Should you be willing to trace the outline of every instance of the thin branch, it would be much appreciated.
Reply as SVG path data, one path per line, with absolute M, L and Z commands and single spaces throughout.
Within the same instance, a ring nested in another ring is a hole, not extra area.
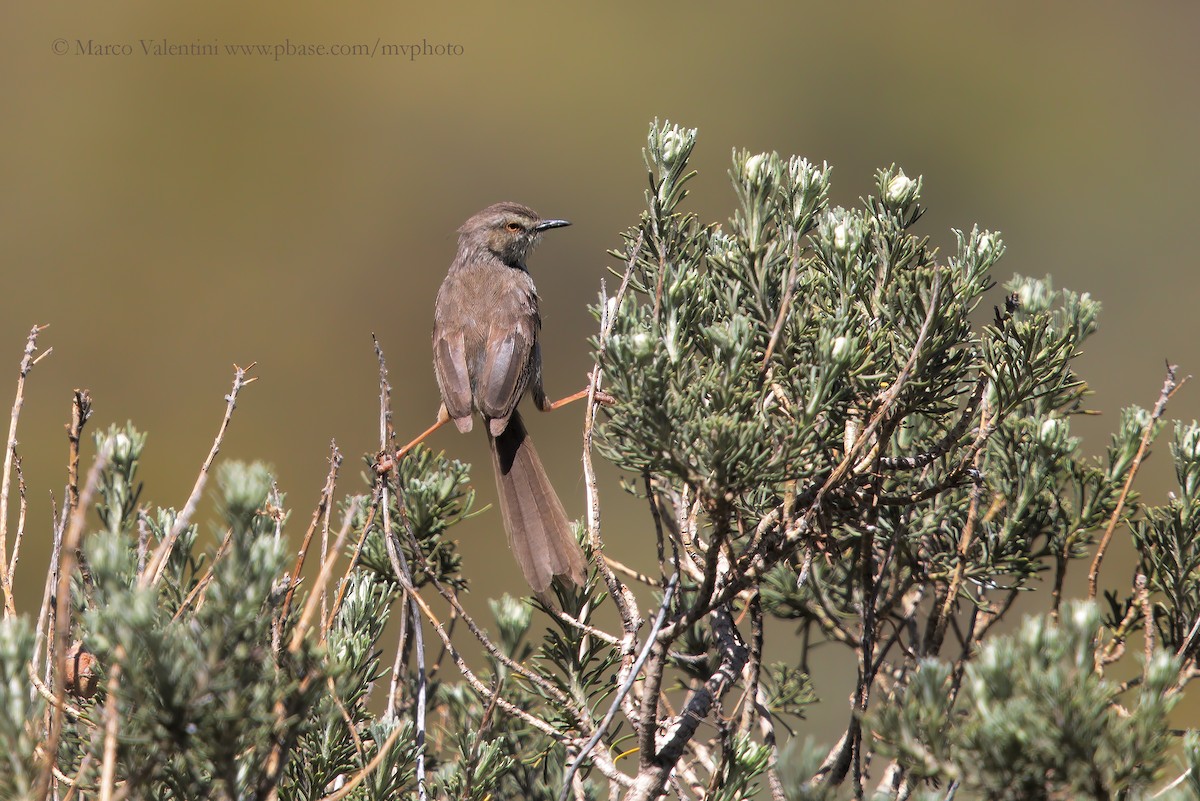
M 415 768 L 419 801 L 426 801 L 425 757 L 427 688 L 423 634 L 419 611 L 413 596 L 416 590 L 410 590 L 413 586 L 412 575 L 391 526 L 387 483 L 387 475 L 378 477 L 383 484 L 381 498 L 383 513 L 384 538 L 388 556 L 397 577 L 403 577 L 402 583 L 407 585 L 402 592 L 404 613 L 412 615 L 412 629 L 417 666 L 416 728 L 415 736 L 416 760 Z M 394 687 L 398 682 L 398 675 L 394 673 L 392 679 Z
M 1139 571 L 1135 579 L 1135 590 L 1137 602 L 1143 618 L 1144 640 L 1144 653 L 1143 680 L 1147 680 L 1149 672 L 1152 668 L 1155 645 L 1155 633 L 1153 604 L 1151 603 L 1147 576 Z
M 547 611 L 557 618 L 586 634 L 602 641 L 613 647 L 620 647 L 621 639 L 598 628 L 582 621 L 561 610 L 550 607 L 546 607 Z
M 563 705 L 570 705 L 570 700 L 562 691 L 543 676 L 531 670 L 499 649 L 462 605 L 456 594 L 445 587 L 422 552 L 403 507 L 401 505 L 401 525 L 404 530 L 417 563 L 436 590 L 450 606 L 457 619 L 463 619 L 470 631 L 491 656 L 510 670 L 536 686 L 550 698 Z
M 1177 383 L 1176 376 L 1178 366 L 1168 364 L 1166 377 L 1159 397 L 1144 430 L 1142 438 L 1116 505 L 1111 515 L 1107 526 L 1099 544 L 1088 575 L 1088 600 L 1095 600 L 1098 589 L 1098 577 L 1103 559 L 1123 510 L 1136 475 L 1147 453 L 1157 422 L 1164 413 L 1167 403 L 1174 394 L 1188 379 L 1187 377 Z
M 300 574 L 303 568 L 311 541 L 316 529 L 322 518 L 327 521 L 338 474 L 342 461 L 342 456 L 335 441 L 331 441 L 329 458 L 330 468 L 318 502 L 290 575 L 290 584 L 281 607 L 279 618 L 281 622 L 285 621 L 289 613 L 294 594 L 301 581 Z
M 941 646 L 947 625 L 957 601 L 957 596 L 967 568 L 969 552 L 979 517 L 979 509 L 983 488 L 982 481 L 977 480 L 971 489 L 966 521 L 961 532 L 956 564 L 939 617 L 933 631 L 932 648 L 926 650 L 930 653 L 936 653 Z M 974 468 L 977 473 L 981 466 L 983 450 L 979 447 L 975 449 Z M 985 407 L 979 430 L 984 431 L 989 428 L 988 411 Z
M 146 569 L 139 581 L 139 586 L 144 587 L 157 585 L 165 570 L 170 555 L 178 538 L 188 527 L 197 507 L 213 462 L 219 451 L 236 405 L 237 396 L 243 387 L 258 379 L 247 378 L 247 374 L 256 364 L 252 363 L 244 369 L 234 365 L 235 373 L 231 391 L 226 397 L 226 410 L 211 449 L 202 466 L 192 491 L 181 512 L 177 515 L 173 526 L 156 549 Z
M 100 801 L 112 801 L 115 779 L 118 736 L 120 724 L 119 703 L 119 687 L 121 672 L 121 662 L 125 654 L 123 646 L 117 645 L 113 653 L 113 663 L 110 668 L 105 703 L 105 732 L 101 773 Z
M 19 502 L 18 522 L 13 544 L 13 548 L 8 568 L 8 574 L 10 578 L 14 575 L 19 557 L 20 548 L 24 535 L 27 511 L 27 503 L 26 486 L 22 469 L 22 460 L 18 457 L 14 457 L 14 468 L 17 479 Z
M 496 704 L 510 714 L 522 720 L 557 741 L 565 741 L 566 737 L 550 724 L 506 700 L 496 692 L 484 684 L 469 667 L 453 643 L 444 626 L 411 584 L 404 587 L 442 641 L 446 651 L 459 669 L 465 679 L 480 696 L 488 700 L 495 699 Z M 402 586 L 406 584 L 406 578 L 399 576 Z
M 92 413 L 90 393 L 86 390 L 74 389 L 72 397 L 71 419 L 66 430 L 69 444 L 67 497 L 68 509 L 74 510 L 79 501 L 78 476 L 78 468 L 80 453 L 80 443 L 83 427 L 90 418 Z M 89 603 L 91 599 L 92 578 L 90 567 L 84 554 L 81 550 L 76 556 Z
M 660 580 L 641 572 L 606 554 L 603 558 L 608 567 L 614 571 L 622 574 L 633 580 L 651 587 L 662 587 Z
M 772 356 L 782 333 L 793 296 L 798 280 L 796 259 L 793 257 L 790 262 L 787 276 L 784 285 L 784 294 L 780 304 L 777 317 L 766 349 L 760 367 L 760 374 L 765 375 Z
M 377 512 L 380 493 L 380 488 L 378 484 L 361 531 L 342 578 L 338 584 L 338 593 L 326 617 L 324 612 L 325 592 L 325 585 L 321 584 L 322 617 L 322 639 L 331 629 L 349 588 L 351 575 L 358 565 L 362 549 L 374 523 Z M 334 560 L 340 552 L 343 543 L 335 543 L 334 547 L 326 556 L 327 562 L 331 556 Z
M 31 667 L 33 674 L 37 673 L 44 643 L 47 662 L 47 681 L 52 662 L 53 640 L 50 632 L 53 627 L 53 612 L 54 589 L 57 585 L 57 570 L 60 563 L 61 545 L 68 519 L 67 510 L 65 506 L 60 515 L 51 493 L 51 517 L 54 522 L 52 536 L 52 551 L 49 566 L 44 583 L 43 596 L 35 628 L 35 644 Z
M 87 752 L 82 759 L 74 779 L 64 775 L 56 767 L 54 771 L 55 778 L 60 782 L 67 784 L 69 789 L 63 797 L 62 801 L 72 801 L 80 788 L 80 781 L 90 766 L 92 759 L 92 754 Z
M 644 241 L 644 232 L 640 232 L 629 253 L 624 274 L 615 296 L 610 299 L 604 298 L 601 308 L 600 332 L 597 343 L 597 351 L 589 382 L 583 434 L 582 459 L 586 492 L 588 537 L 597 571 L 613 601 L 622 625 L 621 668 L 617 674 L 626 682 L 635 674 L 632 670 L 636 650 L 637 632 L 643 622 L 639 616 L 636 599 L 629 587 L 618 579 L 605 561 L 597 481 L 592 459 L 592 449 L 603 364 L 612 330 Z M 637 713 L 630 704 L 625 710 L 627 716 L 636 726 Z
M 600 517 L 599 498 L 591 455 L 597 400 L 602 376 L 601 371 L 615 319 L 628 287 L 636 261 L 644 242 L 644 232 L 640 232 L 630 251 L 622 280 L 614 297 L 605 300 L 602 306 L 601 330 L 598 339 L 597 352 L 588 387 L 588 398 L 585 416 L 582 458 L 585 476 L 588 518 L 588 532 L 593 551 L 599 557 L 605 552 L 600 532 Z M 596 558 L 595 562 L 621 617 L 626 633 L 637 628 L 636 602 L 628 588 L 618 581 L 601 558 Z
M 698 727 L 715 703 L 738 678 L 748 656 L 748 650 L 733 633 L 734 625 L 728 608 L 723 605 L 713 609 L 713 630 L 716 635 L 721 661 L 711 677 L 692 693 L 666 733 L 664 742 L 649 764 L 643 762 L 625 801 L 650 801 L 660 796 L 671 772 Z M 659 632 L 659 637 L 664 636 L 665 629 Z
M 202 603 L 202 598 L 213 577 L 215 568 L 218 563 L 228 551 L 233 537 L 233 528 L 229 528 L 226 533 L 207 569 L 204 574 L 178 608 L 172 617 L 172 621 L 177 621 L 190 606 L 195 602 L 197 611 Z
M 405 660 L 406 651 L 405 647 L 409 641 L 408 628 L 411 618 L 407 611 L 409 606 L 407 597 L 402 590 L 402 611 L 399 621 L 400 630 L 398 634 L 384 717 L 395 717 L 397 713 L 397 704 L 400 694 L 400 679 Z
M 679 580 L 677 573 L 669 579 L 659 611 L 647 635 L 645 643 L 625 681 L 623 682 L 604 717 L 568 769 L 563 780 L 563 787 L 559 796 L 559 801 L 565 801 L 574 776 L 582 764 L 598 743 L 614 718 L 623 698 L 630 692 L 641 668 L 648 658 L 657 640 L 657 636 L 664 622 Z
M 666 573 L 666 562 L 664 545 L 665 537 L 662 514 L 649 470 L 643 472 L 643 478 L 646 495 L 655 527 L 657 559 L 659 565 L 660 575 L 657 586 L 665 586 L 667 578 Z M 671 541 L 672 552 L 675 557 L 674 562 L 678 564 L 678 545 L 672 536 Z
M 976 386 L 954 427 L 928 451 L 915 456 L 903 457 L 881 457 L 878 464 L 879 470 L 896 471 L 910 471 L 922 469 L 951 451 L 970 427 L 971 422 L 983 399 L 989 380 L 988 375 L 981 375 L 977 381 Z
M 97 725 L 88 718 L 82 710 L 54 693 L 37 675 L 35 667 L 31 661 L 27 667 L 27 674 L 35 690 L 53 707 L 61 707 L 64 713 L 73 720 L 83 720 L 90 726 Z
M 362 502 L 362 496 L 351 498 L 350 505 L 345 514 L 342 526 L 337 535 L 333 549 L 326 555 L 313 588 L 307 597 L 305 605 L 293 631 L 293 635 L 289 647 L 291 653 L 297 653 L 311 623 L 321 596 L 321 591 L 326 585 L 332 573 L 333 565 L 338 556 Z
M 65 684 L 64 680 L 66 655 L 70 640 L 71 624 L 70 616 L 71 580 L 76 565 L 75 560 L 86 523 L 86 512 L 92 501 L 100 481 L 100 477 L 110 458 L 109 449 L 105 448 L 97 456 L 91 468 L 78 506 L 71 512 L 70 521 L 63 538 L 58 569 L 54 603 L 55 611 L 53 644 L 48 665 L 53 671 L 53 687 L 56 701 L 54 705 L 45 751 L 47 763 L 32 799 L 46 799 L 51 790 L 51 781 L 63 725 Z
M 16 394 L 11 412 L 9 429 L 6 441 L 2 479 L 0 479 L 0 588 L 4 596 L 4 618 L 16 617 L 15 603 L 12 591 L 12 577 L 8 566 L 9 562 L 7 539 L 8 529 L 8 508 L 13 461 L 17 444 L 16 435 L 20 413 L 23 405 L 25 380 L 34 365 L 51 352 L 52 348 L 35 357 L 38 334 L 47 326 L 34 325 L 29 334 L 19 370 Z

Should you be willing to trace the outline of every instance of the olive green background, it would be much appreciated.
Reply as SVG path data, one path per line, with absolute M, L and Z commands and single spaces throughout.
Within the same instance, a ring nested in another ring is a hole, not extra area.
M 708 220 L 726 219 L 734 202 L 726 174 L 732 147 L 799 154 L 834 165 L 833 202 L 848 206 L 873 190 L 873 171 L 894 162 L 925 179 L 925 234 L 952 248 L 951 227 L 999 229 L 1009 245 L 996 276 L 1051 273 L 1058 284 L 1090 292 L 1105 304 L 1100 329 L 1080 363 L 1102 416 L 1075 424 L 1098 453 L 1121 405 L 1154 403 L 1168 359 L 1200 372 L 1195 198 L 1200 183 L 1199 8 L 1185 3 L 507 3 L 255 3 L 178 0 L 31 3 L 5 0 L 0 37 L 0 399 L 10 397 L 25 336 L 33 323 L 50 324 L 40 341 L 55 352 L 30 375 L 19 435 L 31 510 L 17 586 L 23 610 L 35 609 L 48 542 L 51 497 L 62 500 L 70 390 L 87 386 L 95 399 L 93 430 L 130 419 L 150 434 L 143 467 L 146 502 L 181 507 L 218 426 L 234 365 L 258 361 L 221 455 L 271 461 L 294 510 L 290 536 L 303 529 L 324 479 L 329 441 L 335 438 L 347 458 L 341 489 L 359 491 L 360 456 L 378 448 L 375 331 L 389 359 L 399 434 L 415 433 L 433 419 L 438 400 L 428 352 L 433 300 L 463 219 L 490 202 L 513 199 L 576 224 L 551 234 L 529 262 L 543 299 L 546 378 L 552 396 L 583 387 L 594 323 L 586 310 L 613 260 L 605 254 L 641 210 L 645 176 L 640 151 L 650 119 L 657 117 L 700 128 L 690 206 Z M 570 515 L 583 514 L 579 406 L 528 421 Z M 492 510 L 458 530 L 476 597 L 524 589 Z M 647 566 L 654 552 L 645 510 L 621 494 L 611 472 L 604 475 L 605 533 L 614 557 Z M 494 498 L 483 437 L 444 430 L 431 443 L 477 465 L 481 501 Z M 273 56 L 276 46 L 361 44 L 376 48 L 376 56 Z M 1143 492 L 1159 502 L 1170 487 L 1165 439 L 1145 469 Z M 147 56 L 142 49 L 162 42 L 217 44 L 218 56 Z M 387 46 L 425 42 L 459 48 L 460 56 L 384 56 Z M 1200 413 L 1200 387 L 1179 394 L 1170 413 L 1191 419 Z M 81 55 L 88 41 L 131 47 L 125 56 Z M 266 56 L 226 54 L 225 46 L 266 44 Z M 1108 564 L 1106 580 L 1127 582 L 1119 551 Z

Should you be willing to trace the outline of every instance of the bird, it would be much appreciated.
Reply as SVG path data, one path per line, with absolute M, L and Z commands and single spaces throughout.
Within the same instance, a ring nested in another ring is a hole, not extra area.
M 540 411 L 552 408 L 543 387 L 538 294 L 525 262 L 545 231 L 570 225 L 565 219 L 544 219 L 526 205 L 502 201 L 473 214 L 459 229 L 457 252 L 437 295 L 432 336 L 434 369 L 442 400 L 438 421 L 452 420 L 461 433 L 470 432 L 477 412 L 484 421 L 497 483 L 500 510 L 509 546 L 532 591 L 542 599 L 556 577 L 583 586 L 586 561 L 562 506 L 529 436 L 517 406 L 527 390 Z

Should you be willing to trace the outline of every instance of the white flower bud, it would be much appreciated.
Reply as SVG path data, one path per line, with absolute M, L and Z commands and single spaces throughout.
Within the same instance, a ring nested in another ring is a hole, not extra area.
M 631 350 L 635 356 L 640 357 L 648 355 L 651 351 L 652 347 L 652 343 L 650 335 L 645 332 L 640 332 L 630 337 L 630 344 Z
M 106 444 L 108 451 L 108 457 L 113 464 L 125 464 L 130 462 L 133 452 L 134 444 L 131 438 L 123 431 L 118 431 L 107 438 Z
M 1061 427 L 1064 421 L 1057 418 L 1048 418 L 1042 424 L 1039 430 L 1039 438 L 1043 443 L 1050 444 L 1054 442 Z
M 680 356 L 679 344 L 677 340 L 678 332 L 678 324 L 675 312 L 672 311 L 668 319 L 666 329 L 665 345 L 670 359 L 673 364 L 678 363 Z
M 617 310 L 617 298 L 614 296 L 606 299 L 604 313 L 604 320 L 606 324 L 614 318 Z
M 766 153 L 761 153 L 748 158 L 744 166 L 744 175 L 747 181 L 753 185 L 757 185 L 761 183 L 766 164 L 768 157 Z
M 1040 280 L 1027 280 L 1020 288 L 1018 292 L 1021 308 L 1029 312 L 1035 312 L 1042 311 L 1048 308 L 1050 299 L 1049 292 L 1045 282 Z
M 917 182 L 908 177 L 901 171 L 889 181 L 886 191 L 886 199 L 890 205 L 903 206 L 910 202 L 916 194 Z
M 841 252 L 845 252 L 848 247 L 848 229 L 846 221 L 843 220 L 835 225 L 833 232 L 833 240 L 835 249 Z
M 684 138 L 676 128 L 672 128 L 663 134 L 661 140 L 661 155 L 664 165 L 671 166 L 679 156 L 683 148 Z
M 854 344 L 853 340 L 845 336 L 838 336 L 833 341 L 830 353 L 831 360 L 838 364 L 843 364 L 849 360 Z
M 1179 448 L 1185 458 L 1192 459 L 1200 458 L 1200 428 L 1194 422 L 1182 430 L 1179 437 Z

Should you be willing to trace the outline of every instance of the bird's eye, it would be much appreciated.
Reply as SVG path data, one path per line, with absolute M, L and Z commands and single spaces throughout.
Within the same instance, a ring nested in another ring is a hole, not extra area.
M 508 231 L 515 233 L 522 231 L 522 226 L 516 221 L 507 223 L 506 227 Z

